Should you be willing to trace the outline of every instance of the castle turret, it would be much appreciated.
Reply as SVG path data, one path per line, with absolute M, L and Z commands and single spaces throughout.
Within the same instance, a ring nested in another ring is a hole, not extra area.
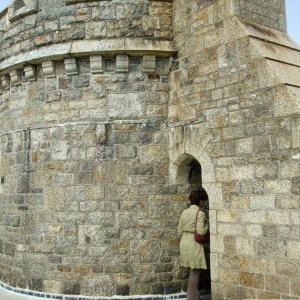
M 16 0 L 0 15 L 1 33 L 0 75 L 1 79 L 0 113 L 1 117 L 1 175 L 0 250 L 1 254 L 0 277 L 3 282 L 18 288 L 57 294 L 78 294 L 95 296 L 169 294 L 181 292 L 181 278 L 175 274 L 174 263 L 178 254 L 174 250 L 174 210 L 177 204 L 167 186 L 168 164 L 168 142 L 166 130 L 168 103 L 170 57 L 175 53 L 172 37 L 172 1 L 80 1 L 72 0 L 58 1 Z

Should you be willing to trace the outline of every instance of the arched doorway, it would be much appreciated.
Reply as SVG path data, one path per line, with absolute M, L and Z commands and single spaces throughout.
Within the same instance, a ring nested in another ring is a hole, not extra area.
M 178 166 L 176 180 L 178 185 L 184 186 L 188 191 L 202 187 L 202 169 L 201 165 L 196 158 L 191 155 L 185 154 L 183 159 L 180 162 Z M 201 277 L 199 287 L 201 299 L 210 299 L 209 294 L 210 296 L 211 287 L 210 264 L 210 243 L 204 245 L 207 265 L 207 270 L 202 270 Z M 208 217 L 209 215 L 209 198 L 205 206 L 205 212 Z

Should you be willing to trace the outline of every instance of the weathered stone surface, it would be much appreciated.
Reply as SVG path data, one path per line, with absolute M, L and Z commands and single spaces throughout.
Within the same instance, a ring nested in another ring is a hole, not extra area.
M 290 87 L 287 89 L 279 89 L 276 94 L 275 111 L 276 116 L 287 116 L 293 114 L 299 114 L 300 110 L 300 105 L 299 101 L 300 89 L 299 87 Z
M 127 94 L 109 94 L 108 97 L 108 115 L 113 118 L 143 117 L 145 112 L 145 97 L 143 93 L 129 93 Z
M 87 23 L 86 28 L 86 37 L 89 39 L 94 39 L 104 37 L 107 35 L 107 31 L 106 22 L 100 21 L 98 22 L 91 22 Z
M 292 289 L 292 294 L 296 296 L 299 296 L 300 294 L 300 280 L 298 279 L 293 279 L 292 282 L 291 291 Z
M 143 56 L 143 71 L 146 72 L 154 72 L 155 70 L 156 64 L 156 60 L 155 56 L 151 56 L 147 55 L 149 56 Z
M 269 290 L 275 291 L 288 294 L 289 292 L 289 286 L 288 282 L 282 281 L 282 278 L 277 276 L 272 276 L 268 275 L 270 276 L 266 276 L 265 281 L 266 289 Z
M 250 196 L 250 208 L 253 209 L 274 209 L 275 207 L 275 197 L 273 196 L 269 196 L 265 195 L 267 196 Z
M 62 292 L 63 284 L 61 281 L 55 280 L 44 280 L 43 285 L 44 290 L 49 293 L 56 293 L 58 294 Z
M 67 75 L 74 75 L 78 74 L 78 69 L 77 60 L 74 58 L 69 58 L 71 59 L 66 59 L 64 60 L 65 70 Z
M 258 290 L 258 299 L 279 299 L 280 295 L 280 293 L 269 292 L 267 291 L 262 290 Z
M 90 63 L 91 73 L 102 73 L 104 71 L 104 67 L 103 63 L 104 63 L 102 54 L 98 56 L 91 56 L 90 59 Z
M 65 197 L 66 199 L 65 190 L 62 188 L 56 188 L 53 187 L 45 189 L 45 191 L 46 205 L 49 210 L 56 211 L 63 211 L 65 203 Z
M 55 76 L 55 63 L 52 61 L 46 61 L 42 63 L 43 73 L 44 73 L 46 77 L 51 77 Z
M 127 55 L 117 55 L 116 58 L 116 72 L 128 72 L 129 68 L 129 59 Z
M 10 84 L 10 79 L 8 75 L 2 75 L 1 78 L 1 86 L 3 90 L 4 88 L 4 90 L 9 88 Z
M 100 296 L 171 294 L 186 289 L 186 274 L 179 264 L 179 241 L 176 236 L 176 226 L 181 212 L 185 208 L 189 189 L 204 186 L 210 199 L 207 207 L 211 234 L 209 267 L 211 271 L 212 299 L 299 298 L 299 241 L 300 236 L 299 197 L 299 89 L 298 85 L 299 48 L 284 34 L 284 0 L 211 1 L 131 1 L 27 0 L 14 2 L 9 11 L 0 15 L 0 69 L 1 73 L 0 114 L 1 135 L 0 140 L 0 278 L 11 285 L 54 293 Z M 32 3 L 37 3 L 39 10 L 32 10 Z
M 34 81 L 36 78 L 36 70 L 35 66 L 31 65 L 29 65 L 24 68 L 25 75 L 29 82 L 30 81 Z
M 81 291 L 86 295 L 93 295 L 97 294 L 111 296 L 113 295 L 112 292 L 114 289 L 114 283 L 112 277 L 108 275 L 90 275 L 85 277 L 83 281 Z
M 21 83 L 22 77 L 21 70 L 14 70 L 10 72 L 10 76 L 11 82 L 13 85 L 20 85 Z
M 246 287 L 238 285 L 226 285 L 223 292 L 225 297 L 236 299 L 255 299 L 255 296 L 254 289 L 249 287 Z M 246 277 L 246 280 L 244 281 L 248 282 Z M 218 289 L 219 291 L 219 288 Z
M 240 282 L 245 286 L 254 288 L 258 288 L 262 289 L 264 286 L 264 278 L 262 274 L 249 273 L 245 272 L 241 272 L 240 275 Z
M 288 258 L 287 257 L 287 246 L 285 242 L 283 242 L 285 241 L 275 240 L 260 239 L 255 242 L 255 254 L 259 256 L 266 256 L 279 259 L 279 258 L 284 259 Z
M 288 244 L 288 258 L 290 259 L 299 260 L 299 256 L 300 242 L 298 241 L 289 241 Z M 298 239 L 299 239 L 299 235 L 295 238 Z

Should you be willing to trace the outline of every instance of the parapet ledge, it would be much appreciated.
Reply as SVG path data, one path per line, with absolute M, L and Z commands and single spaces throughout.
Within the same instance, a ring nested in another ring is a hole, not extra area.
M 111 56 L 119 54 L 134 55 L 154 55 L 164 57 L 173 56 L 176 52 L 175 47 L 172 41 L 161 41 L 145 40 L 142 38 L 116 38 L 114 39 L 92 40 L 74 41 L 61 44 L 49 45 L 38 48 L 26 53 L 21 53 L 4 60 L 0 62 L 0 74 L 6 74 L 15 69 L 21 69 L 28 64 L 40 64 L 45 61 L 54 60 L 59 60 L 72 57 L 80 57 L 98 55 L 111 55 Z
M 225 19 L 224 25 L 225 29 L 225 35 L 224 37 L 225 43 L 228 43 L 243 37 L 247 36 L 276 44 L 293 49 L 300 50 L 299 46 L 292 40 L 288 34 L 281 31 L 276 30 L 266 26 L 262 25 L 246 20 L 240 18 L 235 16 Z
M 65 5 L 80 3 L 84 2 L 101 1 L 105 1 L 103 0 L 65 0 L 63 1 L 67 4 Z M 173 2 L 173 0 L 149 0 L 152 1 L 168 2 Z
M 254 60 L 260 60 L 259 68 L 260 88 L 265 88 L 274 87 L 276 94 L 274 105 L 274 112 L 275 116 L 283 116 L 296 114 L 300 113 L 300 48 L 286 33 L 236 17 L 232 17 L 225 20 L 224 24 L 225 32 L 224 36 L 225 44 L 245 37 L 249 37 L 249 56 Z
M 279 117 L 296 114 L 300 114 L 300 48 L 286 33 L 269 28 L 265 26 L 259 25 L 243 20 L 239 20 L 241 26 L 250 39 L 250 55 L 251 55 L 259 59 L 263 59 L 259 68 L 260 88 L 276 87 L 275 90 L 276 95 L 274 103 L 274 112 L 275 116 Z
M 265 60 L 261 67 L 267 69 L 269 74 L 265 81 L 267 83 L 265 87 L 276 84 L 283 84 L 300 88 L 300 50 L 296 44 L 294 49 L 285 45 L 266 40 L 259 39 L 255 37 L 250 37 L 251 55 L 258 58 L 264 58 Z

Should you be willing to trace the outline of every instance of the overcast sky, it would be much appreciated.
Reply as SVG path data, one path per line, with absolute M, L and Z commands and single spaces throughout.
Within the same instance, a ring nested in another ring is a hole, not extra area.
M 286 0 L 287 20 L 288 28 L 288 32 L 295 41 L 300 45 L 300 0 Z M 5 8 L 11 3 L 14 1 L 12 0 L 0 0 L 0 11 L 1 11 Z

